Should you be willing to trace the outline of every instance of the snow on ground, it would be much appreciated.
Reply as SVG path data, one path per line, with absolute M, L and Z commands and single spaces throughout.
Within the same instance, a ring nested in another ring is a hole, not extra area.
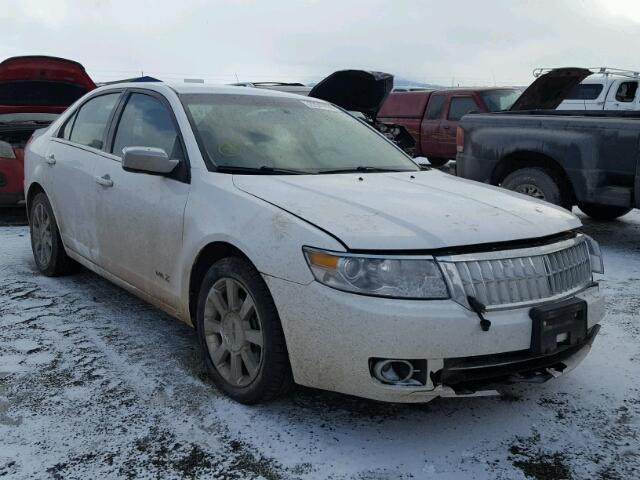
M 220 395 L 207 378 L 192 330 L 86 270 L 72 277 L 51 279 L 38 275 L 32 260 L 26 226 L 0 226 L 0 478 L 158 478 L 377 479 L 438 478 L 518 479 L 523 478 L 622 479 L 637 478 L 640 463 L 640 212 L 635 212 L 612 224 L 598 223 L 585 219 L 586 231 L 602 242 L 607 268 L 603 283 L 610 312 L 589 356 L 576 370 L 547 384 L 510 387 L 502 397 L 455 399 L 440 399 L 426 405 L 389 405 L 300 388 L 289 397 L 268 404 L 246 408 Z

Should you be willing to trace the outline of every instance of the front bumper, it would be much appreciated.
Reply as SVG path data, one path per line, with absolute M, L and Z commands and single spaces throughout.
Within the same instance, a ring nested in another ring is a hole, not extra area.
M 265 276 L 279 313 L 287 343 L 294 379 L 298 384 L 377 400 L 395 402 L 425 402 L 439 396 L 454 396 L 471 392 L 469 385 L 455 389 L 443 382 L 453 360 L 510 353 L 515 354 L 528 350 L 531 343 L 532 321 L 529 315 L 530 307 L 489 312 L 484 316 L 491 321 L 491 329 L 485 333 L 480 327 L 478 317 L 475 313 L 450 300 L 403 300 L 361 296 L 335 290 L 315 282 L 304 286 L 273 277 Z M 371 358 L 426 360 L 428 373 L 426 384 L 422 386 L 396 386 L 384 384 L 374 379 L 369 371 Z M 592 334 L 590 341 L 598 330 L 592 328 L 604 318 L 604 300 L 595 285 L 573 296 L 583 299 L 587 304 L 587 326 Z M 567 363 L 564 373 L 572 368 L 589 350 L 590 340 L 561 360 Z M 485 394 L 480 389 L 472 394 Z

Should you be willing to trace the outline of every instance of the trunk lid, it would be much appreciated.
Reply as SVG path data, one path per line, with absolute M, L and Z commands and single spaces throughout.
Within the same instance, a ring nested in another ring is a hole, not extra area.
M 573 88 L 588 76 L 593 73 L 587 69 L 570 67 L 554 69 L 538 77 L 520 96 L 514 103 L 509 111 L 534 110 L 555 110 L 570 92 Z

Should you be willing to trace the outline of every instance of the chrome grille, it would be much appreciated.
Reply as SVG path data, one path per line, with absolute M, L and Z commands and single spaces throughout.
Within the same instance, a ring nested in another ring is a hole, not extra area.
M 488 307 L 496 307 L 517 304 L 525 304 L 555 297 L 560 297 L 582 289 L 592 281 L 592 274 L 588 246 L 584 238 L 578 237 L 574 239 L 547 246 L 516 250 L 486 253 L 475 255 L 454 256 L 439 260 L 452 283 L 453 297 L 465 304 L 467 296 L 473 296 Z

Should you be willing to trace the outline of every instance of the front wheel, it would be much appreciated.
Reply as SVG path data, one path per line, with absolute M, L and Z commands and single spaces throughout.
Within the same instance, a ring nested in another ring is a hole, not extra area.
M 551 176 L 548 171 L 537 168 L 522 168 L 511 173 L 502 181 L 501 186 L 510 190 L 536 198 L 566 208 L 570 208 L 567 192 L 563 192 L 561 188 L 561 182 Z
M 578 205 L 581 210 L 590 217 L 598 220 L 607 221 L 614 220 L 629 213 L 632 209 L 627 207 L 609 206 L 585 203 Z
M 252 404 L 272 399 L 287 389 L 291 384 L 290 366 L 284 336 L 275 305 L 268 289 L 260 274 L 248 261 L 241 258 L 231 257 L 216 262 L 206 274 L 199 292 L 197 315 L 197 332 L 208 370 L 216 386 L 236 401 L 247 404 Z

